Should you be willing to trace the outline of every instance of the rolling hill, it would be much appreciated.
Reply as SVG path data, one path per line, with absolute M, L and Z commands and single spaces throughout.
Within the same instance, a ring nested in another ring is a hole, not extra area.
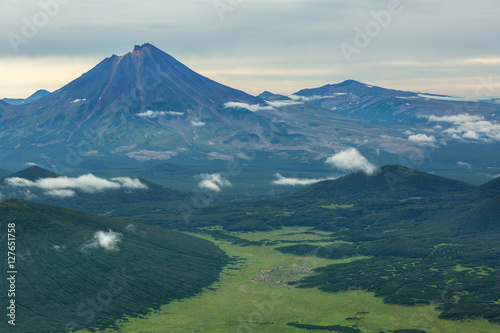
M 2 230 L 1 238 L 5 240 L 8 223 L 15 223 L 17 269 L 16 292 L 17 320 L 16 331 L 26 333 L 65 332 L 70 329 L 104 327 L 125 315 L 145 314 L 152 309 L 176 299 L 192 296 L 218 279 L 218 274 L 227 261 L 225 254 L 210 242 L 166 229 L 97 216 L 77 211 L 18 200 L 2 200 L 0 204 L 0 223 Z M 7 272 L 7 246 L 1 248 L 1 270 Z M 1 293 L 2 305 L 8 302 L 7 293 Z M 2 279 L 2 290 L 8 290 L 7 279 Z M 0 324 L 3 332 L 7 324 L 4 319 Z
M 303 189 L 292 195 L 292 198 L 306 198 L 328 200 L 335 202 L 344 203 L 365 200 L 377 200 L 388 199 L 401 200 L 420 197 L 429 197 L 443 195 L 450 195 L 454 193 L 465 193 L 475 188 L 475 186 L 455 180 L 445 178 L 397 165 L 390 165 L 388 166 L 383 166 L 377 174 L 369 176 L 362 172 L 353 173 L 336 180 L 329 180 L 320 182 Z

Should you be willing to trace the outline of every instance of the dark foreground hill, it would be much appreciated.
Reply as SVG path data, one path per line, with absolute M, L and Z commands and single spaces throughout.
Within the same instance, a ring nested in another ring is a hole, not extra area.
M 218 279 L 219 272 L 227 261 L 225 254 L 210 242 L 173 231 L 126 221 L 101 217 L 77 211 L 17 200 L 2 200 L 0 204 L 0 220 L 2 244 L 7 244 L 6 234 L 9 223 L 15 223 L 16 249 L 16 326 L 14 332 L 64 332 L 72 328 L 106 327 L 125 315 L 143 314 L 173 300 L 194 295 Z M 1 271 L 7 273 L 7 245 L 1 247 Z M 9 289 L 8 280 L 2 279 L 1 286 L 4 291 Z M 8 304 L 7 293 L 0 295 L 1 304 Z M 6 332 L 6 320 L 1 320 L 0 331 Z

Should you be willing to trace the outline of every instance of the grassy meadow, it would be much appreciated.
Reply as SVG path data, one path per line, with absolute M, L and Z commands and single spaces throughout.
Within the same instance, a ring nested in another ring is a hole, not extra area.
M 485 320 L 463 321 L 451 321 L 438 319 L 439 312 L 432 306 L 397 306 L 384 304 L 381 298 L 374 297 L 372 293 L 355 290 L 332 294 L 322 292 L 316 289 L 301 289 L 288 286 L 286 282 L 310 275 L 312 269 L 332 264 L 346 262 L 346 260 L 333 260 L 306 256 L 300 257 L 275 251 L 276 247 L 294 244 L 298 241 L 309 241 L 315 245 L 323 245 L 322 241 L 329 237 L 331 233 L 312 231 L 307 228 L 287 228 L 268 232 L 232 233 L 239 237 L 254 241 L 264 240 L 279 241 L 277 245 L 252 246 L 242 247 L 222 241 L 216 241 L 205 235 L 197 235 L 213 241 L 224 251 L 238 260 L 222 272 L 220 281 L 195 297 L 170 303 L 144 317 L 132 318 L 118 322 L 116 328 L 99 331 L 103 333 L 126 332 L 158 333 L 162 332 L 207 332 L 234 333 L 267 332 L 271 333 L 290 332 L 308 332 L 308 330 L 290 326 L 286 323 L 294 323 L 324 326 L 339 325 L 348 329 L 340 332 L 354 332 L 375 333 L 402 330 L 420 330 L 429 333 L 491 333 L 500 331 L 500 325 L 492 324 Z M 361 258 L 350 258 L 351 262 Z

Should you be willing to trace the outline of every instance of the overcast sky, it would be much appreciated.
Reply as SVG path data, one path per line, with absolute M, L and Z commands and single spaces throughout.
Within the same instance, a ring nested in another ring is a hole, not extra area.
M 194 70 L 224 84 L 255 94 L 267 90 L 288 95 L 299 90 L 352 79 L 389 88 L 473 97 L 481 81 L 490 78 L 489 93 L 500 97 L 500 0 L 414 0 L 267 0 L 140 0 L 3 0 L 0 21 L 0 97 L 26 97 L 39 88 L 55 90 L 89 70 L 103 59 L 113 54 L 121 55 L 133 50 L 134 45 L 149 42 L 173 56 Z M 368 29 L 369 36 L 360 37 L 359 32 Z M 375 22 L 375 12 L 380 14 L 379 23 Z M 52 4 L 44 10 L 40 4 Z

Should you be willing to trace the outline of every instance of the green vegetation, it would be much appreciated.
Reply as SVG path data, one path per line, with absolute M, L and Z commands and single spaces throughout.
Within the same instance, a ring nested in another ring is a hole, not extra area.
M 227 241 L 215 241 L 212 237 L 205 235 L 201 237 L 213 240 L 229 255 L 238 260 L 224 270 L 219 281 L 203 293 L 189 299 L 173 302 L 141 318 L 130 318 L 116 323 L 117 327 L 98 332 L 110 333 L 114 332 L 127 333 L 137 332 L 160 333 L 166 332 L 179 333 L 206 332 L 215 333 L 242 332 L 285 333 L 291 332 L 306 333 L 308 328 L 344 328 L 356 329 L 363 333 L 419 332 L 434 333 L 450 332 L 459 333 L 491 333 L 498 332 L 499 326 L 482 319 L 476 320 L 452 321 L 438 318 L 439 312 L 433 305 L 401 306 L 386 304 L 372 293 L 356 290 L 334 293 L 325 293 L 313 288 L 294 288 L 289 284 L 303 277 L 314 276 L 311 270 L 329 265 L 337 266 L 349 263 L 364 262 L 368 258 L 356 257 L 340 260 L 335 260 L 281 253 L 275 250 L 278 245 L 243 246 L 235 245 Z M 270 243 L 289 240 L 291 245 L 298 241 L 308 242 L 323 239 L 325 232 L 316 232 L 310 228 L 301 228 L 297 230 L 278 229 L 268 232 L 244 233 L 227 233 L 228 235 L 255 242 Z
M 227 256 L 211 242 L 162 228 L 97 216 L 77 211 L 17 200 L 2 200 L 0 204 L 0 227 L 6 231 L 8 223 L 16 223 L 16 269 L 18 273 L 16 287 L 17 320 L 15 330 L 9 328 L 8 332 L 36 333 L 53 332 L 63 332 L 70 328 L 79 329 L 87 327 L 107 327 L 125 315 L 135 316 L 146 313 L 171 301 L 195 295 L 218 279 L 220 270 L 229 262 Z M 1 246 L 0 251 L 0 270 L 7 273 L 7 246 Z M 4 278 L 0 283 L 2 290 L 9 290 L 8 281 Z M 8 301 L 6 292 L 0 295 L 0 303 L 6 305 Z M 0 322 L 0 331 L 7 332 L 6 319 Z

